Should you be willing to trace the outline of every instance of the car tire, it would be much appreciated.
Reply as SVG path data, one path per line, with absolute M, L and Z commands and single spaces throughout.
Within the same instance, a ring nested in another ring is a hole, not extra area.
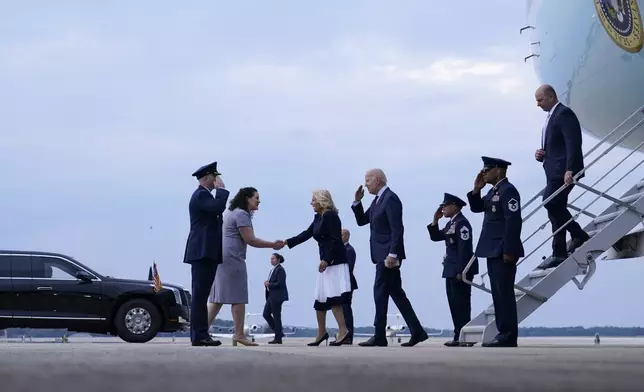
M 144 343 L 149 341 L 155 337 L 160 329 L 161 321 L 161 316 L 159 311 L 153 303 L 148 300 L 140 298 L 130 300 L 121 305 L 115 316 L 114 323 L 118 336 L 123 340 L 130 343 Z

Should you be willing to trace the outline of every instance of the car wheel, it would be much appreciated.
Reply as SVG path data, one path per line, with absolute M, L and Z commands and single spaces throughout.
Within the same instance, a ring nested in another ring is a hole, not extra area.
M 154 304 L 145 299 L 134 299 L 126 302 L 121 306 L 116 314 L 114 322 L 118 336 L 125 341 L 131 343 L 144 343 L 149 341 L 156 336 L 160 328 L 161 320 L 160 313 Z

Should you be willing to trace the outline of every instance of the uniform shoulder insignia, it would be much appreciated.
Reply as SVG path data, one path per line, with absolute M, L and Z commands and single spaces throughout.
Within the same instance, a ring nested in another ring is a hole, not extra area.
M 517 200 L 513 198 L 511 198 L 508 202 L 508 207 L 511 212 L 516 212 L 519 208 L 519 204 Z
M 459 231 L 460 231 L 460 238 L 465 241 L 467 241 L 470 237 L 470 232 L 468 227 L 464 225 L 464 226 L 461 227 Z

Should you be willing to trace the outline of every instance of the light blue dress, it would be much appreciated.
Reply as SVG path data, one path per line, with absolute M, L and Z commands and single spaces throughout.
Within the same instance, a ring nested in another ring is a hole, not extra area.
M 251 214 L 243 209 L 238 208 L 229 212 L 224 216 L 223 229 L 223 260 L 222 264 L 218 265 L 214 282 L 210 293 L 209 302 L 213 303 L 232 304 L 248 304 L 248 284 L 246 262 L 247 245 L 244 241 L 239 230 L 242 227 L 252 227 Z

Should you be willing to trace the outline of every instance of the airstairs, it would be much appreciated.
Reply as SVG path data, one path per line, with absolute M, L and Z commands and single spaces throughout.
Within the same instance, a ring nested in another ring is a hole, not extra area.
M 604 254 L 608 258 L 635 257 L 644 255 L 644 232 L 638 225 L 644 225 L 644 179 L 640 180 L 620 197 L 613 197 L 609 193 L 615 186 L 623 182 L 627 176 L 644 163 L 644 159 L 640 161 L 604 191 L 597 190 L 597 185 L 630 157 L 644 146 L 644 141 L 640 144 L 590 186 L 578 181 L 578 177 L 592 167 L 628 137 L 639 130 L 644 122 L 644 105 L 607 135 L 585 154 L 586 158 L 605 143 L 606 139 L 619 137 L 574 177 L 575 188 L 585 191 L 574 200 L 570 201 L 568 206 L 574 216 L 568 222 L 579 219 L 580 214 L 590 218 L 590 222 L 581 227 L 592 237 L 569 255 L 566 260 L 556 267 L 544 270 L 536 267 L 542 260 L 535 264 L 535 268 L 515 284 L 515 296 L 517 307 L 518 322 L 521 323 L 572 280 L 581 291 L 596 271 L 596 261 Z M 475 317 L 461 329 L 459 341 L 470 344 L 492 341 L 498 332 L 495 322 L 495 310 L 493 304 Z M 568 185 L 564 185 L 526 216 L 527 207 L 542 196 L 545 188 L 522 206 L 524 227 L 525 232 L 527 220 L 564 189 Z M 546 243 L 549 255 L 553 234 L 518 261 L 518 265 L 527 261 Z M 464 281 L 476 288 L 491 293 L 490 289 L 486 288 L 484 281 L 480 284 L 467 280 L 465 276 L 476 258 L 472 257 L 462 275 Z M 591 214 L 588 208 L 600 199 L 610 204 L 600 214 Z M 593 200 L 582 208 L 574 205 L 586 192 L 593 196 Z M 547 220 L 523 241 L 527 253 L 526 242 L 546 227 L 550 228 L 550 222 Z M 624 125 L 636 123 L 626 131 Z M 486 273 L 479 278 L 485 278 Z

